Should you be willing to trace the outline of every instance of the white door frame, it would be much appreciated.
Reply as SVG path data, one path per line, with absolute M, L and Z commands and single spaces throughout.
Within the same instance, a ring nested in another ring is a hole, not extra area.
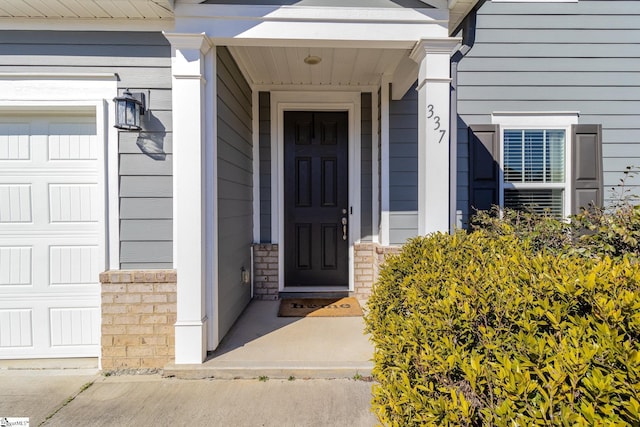
M 354 291 L 354 244 L 360 242 L 361 194 L 361 92 L 336 92 L 272 91 L 271 96 L 271 204 L 271 222 L 273 242 L 279 244 L 278 276 L 280 292 L 318 292 L 345 291 L 344 287 L 285 287 L 284 274 L 284 174 L 284 111 L 346 111 L 348 115 L 348 172 L 349 230 L 348 234 L 349 258 L 349 291 Z

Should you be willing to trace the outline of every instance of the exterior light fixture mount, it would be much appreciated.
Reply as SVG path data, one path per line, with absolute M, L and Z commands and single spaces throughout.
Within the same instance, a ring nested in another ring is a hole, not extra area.
M 127 88 L 122 95 L 113 99 L 115 104 L 116 120 L 114 127 L 125 130 L 137 131 L 141 130 L 140 121 L 140 116 L 145 114 L 146 104 L 145 94 L 141 92 L 132 93 Z

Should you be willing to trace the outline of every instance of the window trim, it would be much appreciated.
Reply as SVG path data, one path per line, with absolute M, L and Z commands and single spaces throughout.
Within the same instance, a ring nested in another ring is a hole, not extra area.
M 559 188 L 564 189 L 563 216 L 568 217 L 572 211 L 572 167 L 572 125 L 578 124 L 579 112 L 493 112 L 491 118 L 492 124 L 498 125 L 499 139 L 499 167 L 498 198 L 499 206 L 504 207 L 504 189 L 532 189 L 545 188 L 550 189 Z M 564 183 L 505 183 L 504 174 L 504 131 L 509 129 L 528 130 L 565 130 L 565 170 Z

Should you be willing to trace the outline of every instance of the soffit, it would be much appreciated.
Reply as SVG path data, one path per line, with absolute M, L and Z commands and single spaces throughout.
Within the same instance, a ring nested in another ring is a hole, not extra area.
M 449 0 L 449 27 L 448 25 L 450 35 L 455 35 L 456 30 L 461 24 L 465 17 L 468 15 L 478 2 L 480 0 Z
M 89 19 L 173 19 L 173 0 L 0 0 L 0 18 L 66 18 Z
M 255 85 L 264 85 L 269 86 L 278 85 L 357 86 L 366 86 L 379 85 L 382 74 L 392 74 L 402 59 L 408 56 L 410 50 L 396 49 L 350 48 L 265 47 L 231 46 L 230 51 L 251 82 Z M 320 63 L 315 65 L 308 65 L 303 61 L 308 55 L 318 56 L 322 59 Z

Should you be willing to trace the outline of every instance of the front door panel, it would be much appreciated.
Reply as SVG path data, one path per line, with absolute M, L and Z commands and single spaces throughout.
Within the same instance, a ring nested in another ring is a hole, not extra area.
M 348 286 L 348 224 L 342 224 L 348 220 L 348 117 L 347 112 L 284 112 L 285 136 L 284 140 L 285 220 L 285 286 Z

